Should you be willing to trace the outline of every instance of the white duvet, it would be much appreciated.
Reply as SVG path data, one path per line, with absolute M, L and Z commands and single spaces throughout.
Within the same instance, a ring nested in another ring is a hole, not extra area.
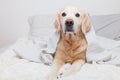
M 97 36 L 96 39 L 99 40 L 97 45 L 96 44 L 90 44 L 92 48 L 87 48 L 89 49 L 88 51 L 87 58 L 88 62 L 93 62 L 92 64 L 86 63 L 77 74 L 72 75 L 68 77 L 61 78 L 60 80 L 120 80 L 120 66 L 119 68 L 120 62 L 120 42 L 112 40 Z M 42 63 L 32 62 L 26 59 L 23 59 L 19 58 L 18 54 L 13 51 L 15 50 L 13 50 L 17 45 L 21 44 L 21 43 L 30 47 L 31 43 L 30 40 L 22 39 L 24 40 L 19 41 L 8 49 L 5 52 L 0 55 L 0 80 L 43 80 L 45 77 L 49 72 L 51 68 L 50 67 L 50 66 L 45 65 Z M 100 46 L 103 46 L 101 47 L 103 48 L 99 47 Z M 31 51 L 30 48 L 29 50 Z M 114 64 L 116 65 L 111 65 Z
M 21 59 L 17 58 L 15 53 L 10 49 L 6 51 L 5 50 L 4 54 L 1 54 L 0 59 L 0 80 L 43 80 L 45 76 L 49 73 L 50 69 L 50 67 L 48 66 L 46 66 L 41 63 L 37 63 L 28 61 L 29 60 Z M 115 65 L 103 64 L 95 64 L 97 63 L 90 64 L 86 63 L 77 74 L 67 77 L 59 79 L 62 80 L 120 80 L 120 67 L 114 66 Z

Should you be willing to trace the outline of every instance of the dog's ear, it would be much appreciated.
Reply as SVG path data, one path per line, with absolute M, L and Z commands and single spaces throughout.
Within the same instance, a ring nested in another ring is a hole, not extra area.
M 91 27 L 91 22 L 89 18 L 89 15 L 85 12 L 84 11 L 82 18 L 82 31 L 84 34 L 90 31 Z
M 54 24 L 55 27 L 59 32 L 61 27 L 60 20 L 60 16 L 59 12 L 57 12 L 56 17 Z

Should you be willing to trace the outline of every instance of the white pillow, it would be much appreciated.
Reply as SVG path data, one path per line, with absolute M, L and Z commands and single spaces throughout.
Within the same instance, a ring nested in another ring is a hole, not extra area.
M 95 29 L 97 35 L 103 36 L 111 39 L 120 40 L 120 14 L 114 14 L 112 15 L 101 15 L 97 16 L 99 15 L 93 16 L 91 16 L 92 23 Z
M 42 43 L 45 42 L 45 43 L 48 41 L 45 41 L 49 39 L 47 39 L 48 37 L 48 35 L 49 37 L 52 31 L 53 33 L 54 28 L 53 30 L 54 26 L 53 24 L 55 19 L 53 19 L 55 18 L 50 15 L 45 16 L 47 15 L 36 15 L 34 16 L 29 17 L 28 21 L 30 26 L 30 32 L 29 36 L 30 34 L 30 39 L 31 39 L 35 42 L 43 41 L 42 42 Z

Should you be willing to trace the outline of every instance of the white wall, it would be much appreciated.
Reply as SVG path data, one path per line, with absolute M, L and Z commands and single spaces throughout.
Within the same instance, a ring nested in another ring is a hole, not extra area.
M 54 14 L 60 8 L 64 6 L 72 6 L 70 5 L 76 6 L 80 6 L 87 10 L 89 13 L 93 15 L 93 14 L 97 15 L 102 14 L 116 14 L 120 13 L 120 0 L 0 0 L 0 47 L 14 41 L 19 37 L 25 35 L 23 34 L 27 34 L 28 28 L 27 20 L 28 16 L 30 16 L 34 14 Z

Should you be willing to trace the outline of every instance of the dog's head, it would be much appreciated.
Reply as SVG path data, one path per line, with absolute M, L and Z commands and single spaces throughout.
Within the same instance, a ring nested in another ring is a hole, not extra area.
M 80 31 L 84 34 L 90 30 L 91 26 L 91 22 L 90 22 L 88 14 L 82 9 L 74 7 L 66 7 L 62 9 L 57 12 L 55 23 L 55 28 L 62 32 L 63 33 L 68 34 L 66 33 L 71 33 L 78 34 Z

